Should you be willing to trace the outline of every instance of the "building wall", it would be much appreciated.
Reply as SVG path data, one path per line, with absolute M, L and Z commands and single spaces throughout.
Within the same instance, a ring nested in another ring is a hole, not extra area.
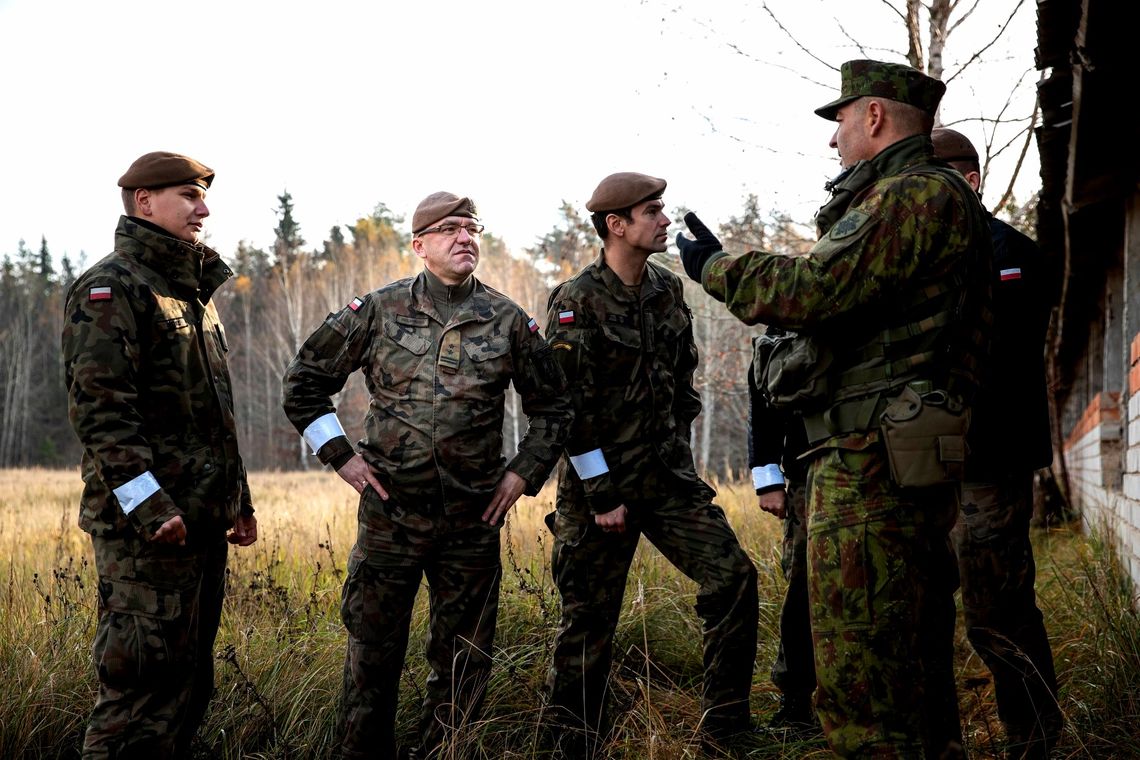
M 1118 394 L 1106 392 L 1096 396 L 1067 440 L 1065 450 L 1073 499 L 1080 511 L 1086 530 L 1105 528 L 1116 538 L 1121 561 L 1140 589 L 1140 371 L 1133 371 L 1138 382 L 1126 404 L 1120 404 Z M 1140 364 L 1135 364 L 1133 370 L 1140 370 Z M 1125 441 L 1125 436 L 1133 442 L 1129 445 Z

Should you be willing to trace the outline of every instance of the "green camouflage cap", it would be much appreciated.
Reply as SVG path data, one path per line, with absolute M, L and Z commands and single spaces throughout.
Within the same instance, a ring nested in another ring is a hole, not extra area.
M 841 67 L 841 93 L 839 98 L 815 110 L 816 115 L 834 121 L 839 109 L 858 98 L 869 96 L 893 100 L 917 107 L 933 116 L 946 89 L 945 84 L 907 65 L 863 59 L 844 62 Z

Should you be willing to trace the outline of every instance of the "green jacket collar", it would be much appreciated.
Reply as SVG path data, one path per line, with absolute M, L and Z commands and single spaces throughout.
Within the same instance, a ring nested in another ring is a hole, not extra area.
M 208 302 L 214 291 L 233 274 L 229 267 L 223 262 L 217 252 L 205 245 L 185 242 L 171 236 L 156 226 L 138 218 L 122 215 L 115 232 L 115 249 L 136 259 L 149 268 L 161 275 L 175 288 L 194 294 L 203 303 Z

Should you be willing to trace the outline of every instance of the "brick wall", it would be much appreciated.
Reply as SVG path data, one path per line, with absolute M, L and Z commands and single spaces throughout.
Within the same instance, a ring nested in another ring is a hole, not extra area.
M 1074 498 L 1087 527 L 1106 527 L 1117 539 L 1121 561 L 1140 589 L 1140 333 L 1131 340 L 1128 380 L 1124 404 L 1119 393 L 1099 393 L 1087 407 L 1065 441 L 1065 457 Z

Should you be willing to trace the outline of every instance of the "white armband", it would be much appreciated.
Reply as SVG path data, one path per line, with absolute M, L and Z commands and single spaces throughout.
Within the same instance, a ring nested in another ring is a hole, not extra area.
M 610 472 L 601 448 L 597 449 L 569 458 L 571 463 L 580 479 L 587 480 Z
M 335 413 L 329 413 L 318 418 L 308 425 L 303 433 L 303 437 L 310 447 L 315 455 L 325 443 L 334 438 L 346 435 Z
M 118 500 L 124 514 L 128 515 L 144 501 L 160 489 L 160 485 L 152 474 L 148 471 L 112 490 Z
M 769 465 L 753 467 L 751 471 L 752 479 L 754 487 L 757 490 L 777 485 L 783 485 L 785 481 L 781 470 L 778 464 L 769 464 Z

